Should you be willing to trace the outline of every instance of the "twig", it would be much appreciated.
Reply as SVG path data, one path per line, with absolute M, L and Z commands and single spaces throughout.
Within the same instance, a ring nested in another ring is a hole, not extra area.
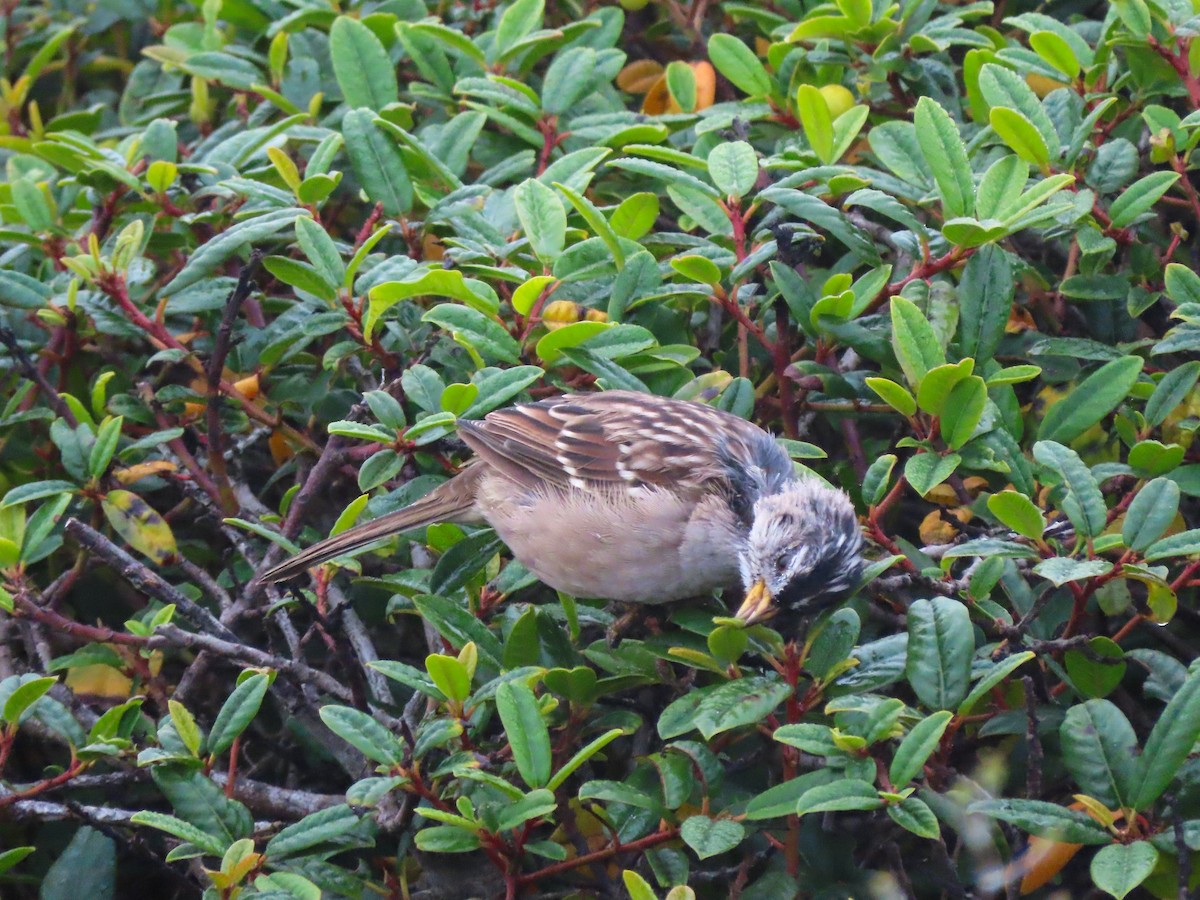
M 303 683 L 307 683 L 344 702 L 352 701 L 351 692 L 330 675 L 305 664 L 266 652 L 245 644 L 228 641 L 209 635 L 188 632 L 174 625 L 169 624 L 159 626 L 149 640 L 150 649 L 160 649 L 166 646 L 183 647 L 191 649 L 208 651 L 217 656 L 251 666 L 278 670 Z
M 66 523 L 65 530 L 79 545 L 103 560 L 119 575 L 132 586 L 146 594 L 166 604 L 174 604 L 180 616 L 195 627 L 228 640 L 236 640 L 236 636 L 222 625 L 210 612 L 190 599 L 143 564 L 138 561 L 103 535 L 77 519 L 71 518 Z
M 223 510 L 231 516 L 238 510 L 238 504 L 230 483 L 225 463 L 220 415 L 224 397 L 221 388 L 221 384 L 225 361 L 232 346 L 232 332 L 242 305 L 256 287 L 253 278 L 262 257 L 261 251 L 256 249 L 251 252 L 249 261 L 242 268 L 236 285 L 229 295 L 215 339 L 212 353 L 206 367 L 208 395 L 206 413 L 209 467 L 219 487 Z
M 14 331 L 6 327 L 0 327 L 0 341 L 9 351 L 24 376 L 34 382 L 54 412 L 73 428 L 77 426 L 78 422 L 64 400 L 41 372 L 21 345 Z

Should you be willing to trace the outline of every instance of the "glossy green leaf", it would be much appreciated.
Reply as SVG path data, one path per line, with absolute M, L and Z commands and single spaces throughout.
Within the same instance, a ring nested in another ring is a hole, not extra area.
M 969 160 L 957 127 L 950 115 L 935 101 L 923 96 L 918 102 L 914 116 L 917 140 L 928 171 L 933 174 L 941 198 L 946 219 L 971 215 L 974 210 L 974 186 Z
M 348 110 L 342 120 L 342 132 L 345 139 L 345 149 L 355 176 L 369 200 L 382 204 L 384 212 L 390 216 L 404 215 L 410 210 L 413 200 L 413 187 L 405 162 L 394 140 L 377 124 L 374 112 L 367 107 Z
M 751 97 L 765 96 L 772 91 L 772 78 L 754 52 L 734 35 L 718 32 L 711 35 L 707 46 L 709 57 L 714 67 L 737 88 Z
M 1107 525 L 1107 510 L 1098 484 L 1088 468 L 1074 451 L 1056 442 L 1040 440 L 1033 447 L 1033 458 L 1056 474 L 1062 492 L 1061 507 L 1081 534 L 1088 537 L 1098 536 Z
M 1160 796 L 1179 773 L 1181 767 L 1200 735 L 1200 672 L 1192 672 L 1176 692 L 1158 718 L 1146 741 L 1142 754 L 1137 761 L 1138 774 L 1132 800 L 1133 808 L 1140 811 L 1147 810 Z
M 1107 700 L 1093 699 L 1068 708 L 1060 730 L 1064 760 L 1079 789 L 1113 809 L 1130 805 L 1134 796 L 1139 748 L 1136 735 L 1128 720 L 1118 707 Z
M 1124 400 L 1137 380 L 1145 362 L 1140 357 L 1127 356 L 1116 359 L 1102 366 L 1080 384 L 1065 398 L 1054 405 L 1046 412 L 1038 432 L 1039 440 L 1069 443 L 1113 410 Z
M 1040 540 L 1045 529 L 1045 519 L 1040 509 L 1027 496 L 1015 491 L 1005 491 L 990 495 L 987 500 L 988 510 L 1005 525 L 1023 536 L 1032 540 Z
M 974 636 L 968 611 L 963 604 L 950 598 L 937 597 L 914 602 L 908 609 L 908 643 L 906 673 L 909 682 L 922 704 L 935 709 L 953 709 L 966 697 L 970 679 L 971 661 L 974 651 Z
M 1127 896 L 1151 875 L 1158 863 L 1158 852 L 1150 842 L 1142 840 L 1127 844 L 1113 844 L 1100 850 L 1091 861 L 1090 874 L 1096 887 L 1119 900 Z
M 341 15 L 334 21 L 329 34 L 329 51 L 335 77 L 347 104 L 352 109 L 364 107 L 377 112 L 398 100 L 398 85 L 395 69 L 382 43 L 372 30 L 357 19 Z
M 526 784 L 533 788 L 544 787 L 549 782 L 551 773 L 551 746 L 547 726 L 539 708 L 537 700 L 529 687 L 520 682 L 506 681 L 496 689 L 496 705 L 507 736 L 518 771 Z

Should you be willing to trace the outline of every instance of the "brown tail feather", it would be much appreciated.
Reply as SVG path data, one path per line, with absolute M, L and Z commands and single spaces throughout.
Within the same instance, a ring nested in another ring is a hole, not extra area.
M 286 580 L 302 574 L 307 570 L 331 559 L 353 552 L 385 538 L 440 522 L 456 521 L 465 523 L 478 520 L 474 510 L 475 485 L 481 472 L 479 466 L 473 466 L 409 506 L 354 527 L 317 543 L 263 573 L 258 580 L 264 583 L 272 583 Z

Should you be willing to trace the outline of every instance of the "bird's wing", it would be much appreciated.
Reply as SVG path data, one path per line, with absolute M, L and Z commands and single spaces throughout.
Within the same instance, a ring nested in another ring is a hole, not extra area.
M 570 395 L 493 412 L 480 422 L 460 422 L 460 435 L 487 463 L 519 481 L 588 489 L 627 487 L 669 486 L 676 491 L 716 489 L 736 479 L 740 467 L 766 467 L 791 476 L 791 464 L 769 435 L 741 418 L 706 405 L 621 391 L 581 395 Z

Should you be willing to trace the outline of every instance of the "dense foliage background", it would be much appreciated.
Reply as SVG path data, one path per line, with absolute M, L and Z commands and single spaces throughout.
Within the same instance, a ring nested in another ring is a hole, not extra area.
M 0 385 L 0 894 L 21 897 L 728 897 L 1190 896 L 1200 883 L 1200 674 L 1191 669 L 1198 640 L 1200 448 L 1200 278 L 1194 273 L 1200 205 L 1190 160 L 1200 135 L 1200 6 L 1186 0 L 721 2 L 197 0 L 4 0 L 0 101 Z M 453 423 L 529 398 L 615 387 L 711 402 L 775 430 L 795 458 L 851 492 L 871 541 L 872 564 L 856 597 L 800 634 L 734 626 L 717 598 L 661 609 L 614 647 L 604 638 L 614 611 L 537 585 L 488 531 L 438 525 L 360 559 L 323 566 L 291 595 L 254 580 L 287 551 L 413 500 L 464 462 Z

